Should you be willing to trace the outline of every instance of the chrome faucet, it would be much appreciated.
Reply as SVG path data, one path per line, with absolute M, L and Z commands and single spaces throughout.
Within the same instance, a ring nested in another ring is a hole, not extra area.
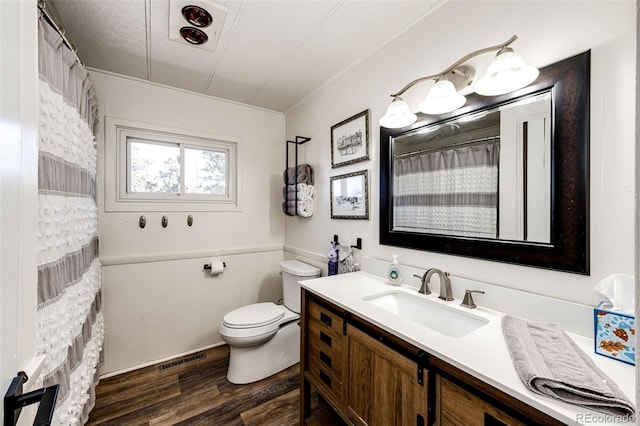
M 446 301 L 450 301 L 454 300 L 452 293 L 451 282 L 449 277 L 449 273 L 440 270 L 436 268 L 430 268 L 425 274 L 424 283 L 428 284 L 433 274 L 438 274 L 440 281 L 440 291 L 439 298 Z
M 431 292 L 428 286 L 428 282 L 427 275 L 428 271 L 421 276 L 416 274 L 412 275 L 417 278 L 421 279 L 421 286 L 419 290 L 419 293 L 427 295 L 427 294 L 431 294 Z

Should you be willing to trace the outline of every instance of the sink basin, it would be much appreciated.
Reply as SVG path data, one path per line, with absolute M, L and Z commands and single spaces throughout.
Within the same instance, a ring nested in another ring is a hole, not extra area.
M 427 299 L 417 294 L 412 294 L 400 291 L 391 291 L 363 298 L 366 302 L 421 325 L 425 327 L 448 336 L 456 338 L 464 336 L 488 323 L 487 319 L 472 314 L 453 309 L 436 302 Z

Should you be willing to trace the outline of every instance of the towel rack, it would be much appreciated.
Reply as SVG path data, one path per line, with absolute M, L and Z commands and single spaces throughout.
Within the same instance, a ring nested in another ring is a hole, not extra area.
M 356 240 L 356 245 L 350 245 L 351 248 L 355 248 L 361 250 L 362 248 L 362 239 L 358 237 Z M 339 238 L 337 234 L 334 234 L 333 237 L 333 242 L 337 244 L 341 244 L 339 242 Z
M 294 177 L 294 189 L 295 187 L 294 196 L 294 202 L 295 200 L 294 208 L 294 212 L 293 216 L 296 216 L 298 211 L 297 186 L 298 182 L 297 181 L 298 155 L 298 147 L 303 144 L 311 140 L 311 137 L 296 136 L 295 141 L 287 140 L 286 151 L 286 161 L 285 172 L 289 167 L 289 144 L 294 144 L 295 148 L 295 154 Z M 285 189 L 287 184 L 285 181 Z M 287 201 L 285 196 L 285 203 Z

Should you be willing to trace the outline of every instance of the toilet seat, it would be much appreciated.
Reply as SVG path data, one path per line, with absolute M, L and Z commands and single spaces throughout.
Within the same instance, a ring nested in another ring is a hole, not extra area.
M 243 329 L 259 327 L 268 325 L 278 321 L 283 318 L 285 314 L 281 306 L 276 305 L 272 302 L 266 302 L 264 303 L 258 303 L 245 306 L 236 309 L 226 314 L 223 318 L 223 323 L 226 327 Z
M 268 340 L 276 334 L 279 328 L 283 323 L 287 323 L 299 318 L 299 315 L 282 305 L 277 305 L 272 302 L 265 302 L 244 306 L 230 312 L 223 317 L 223 321 L 220 327 L 220 333 L 226 342 L 241 346 L 252 346 Z

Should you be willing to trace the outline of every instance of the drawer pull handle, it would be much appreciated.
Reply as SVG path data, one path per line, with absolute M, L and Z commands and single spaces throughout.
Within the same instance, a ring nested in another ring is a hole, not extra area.
M 325 343 L 327 346 L 331 347 L 332 343 L 332 341 L 331 337 L 327 335 L 323 332 L 320 332 L 320 337 L 321 341 Z
M 331 378 L 326 374 L 322 371 L 320 371 L 319 375 L 321 380 L 328 386 L 331 387 Z
M 322 312 L 320 314 L 320 320 L 324 323 L 330 327 L 331 327 L 332 323 L 332 318 L 328 315 Z
M 331 368 L 332 364 L 332 358 L 327 355 L 324 352 L 320 351 L 320 360 L 326 365 L 330 368 Z

